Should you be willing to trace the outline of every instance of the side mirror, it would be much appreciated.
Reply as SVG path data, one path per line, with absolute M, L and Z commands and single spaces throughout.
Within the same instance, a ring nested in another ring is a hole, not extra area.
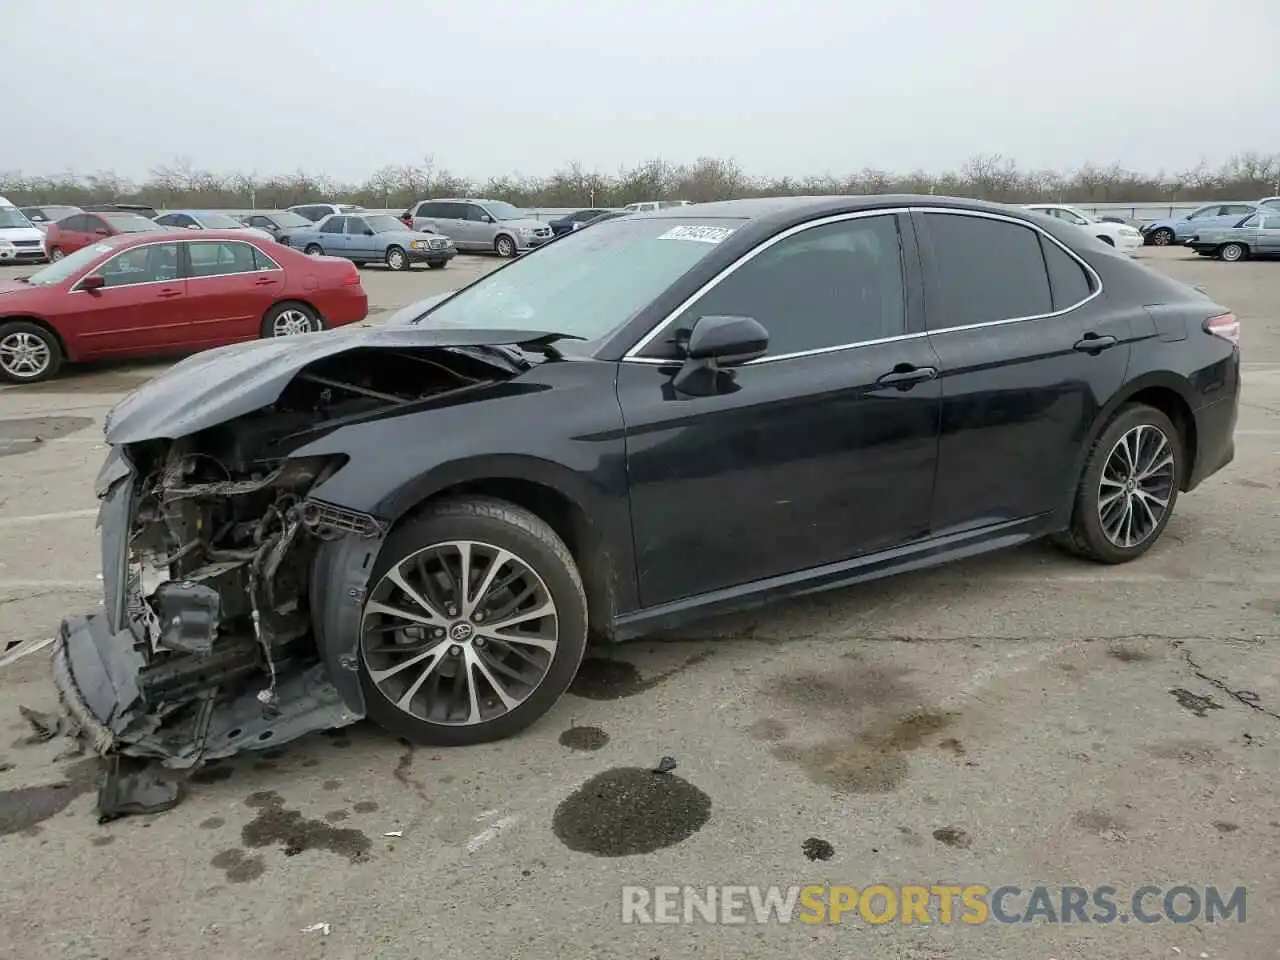
M 90 292 L 99 290 L 105 287 L 106 283 L 105 276 L 94 274 L 83 277 L 80 283 L 81 289 Z
M 482 221 L 486 223 L 491 224 L 495 222 L 494 218 L 490 215 L 486 214 L 482 216 Z
M 368 236 L 373 236 L 375 232 L 371 229 L 367 228 L 363 231 L 363 235 Z
M 108 231 L 104 228 L 98 228 L 94 230 L 94 234 L 100 236 L 109 236 Z
M 686 351 L 687 359 L 724 367 L 740 365 L 764 355 L 768 348 L 769 336 L 765 328 L 752 318 L 739 316 L 703 316 L 696 321 L 691 331 Z
M 770 337 L 765 328 L 752 318 L 736 316 L 704 316 L 695 321 L 685 346 L 685 361 L 671 382 L 672 389 L 689 395 L 706 396 L 732 392 L 739 388 L 732 381 L 732 373 L 723 369 L 744 364 L 766 354 Z

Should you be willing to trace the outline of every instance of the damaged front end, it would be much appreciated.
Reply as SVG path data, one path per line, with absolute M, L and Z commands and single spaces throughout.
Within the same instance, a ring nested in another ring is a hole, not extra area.
M 133 439 L 113 446 L 97 480 L 104 589 L 103 612 L 64 619 L 54 644 L 54 680 L 73 733 L 99 755 L 150 760 L 180 771 L 245 750 L 271 748 L 313 731 L 346 725 L 364 716 L 353 650 L 366 577 L 388 529 L 385 521 L 316 499 L 310 494 L 345 464 L 346 456 L 295 457 L 290 453 L 336 427 L 440 403 L 511 377 L 515 369 L 452 350 L 354 350 L 272 374 L 278 382 L 272 403 L 176 439 Z M 125 402 L 155 419 L 136 394 Z

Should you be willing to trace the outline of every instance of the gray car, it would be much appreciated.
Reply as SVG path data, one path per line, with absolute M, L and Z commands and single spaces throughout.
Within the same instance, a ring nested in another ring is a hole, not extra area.
M 1260 210 L 1232 226 L 1203 228 L 1199 230 L 1187 241 L 1187 245 L 1203 256 L 1213 256 L 1221 260 L 1233 262 L 1251 258 L 1260 259 L 1280 257 L 1280 210 Z
M 442 269 L 454 258 L 456 250 L 451 240 L 438 234 L 411 230 L 389 214 L 334 214 L 304 228 L 292 229 L 277 236 L 278 242 L 300 250 L 309 255 L 343 257 L 359 264 L 381 262 L 396 271 L 408 270 L 414 263 L 426 263 L 430 269 Z
M 428 230 L 451 237 L 459 250 L 493 251 L 508 259 L 553 239 L 553 231 L 549 225 L 529 216 L 518 208 L 504 201 L 469 198 L 448 198 L 421 200 L 403 214 L 416 230 Z

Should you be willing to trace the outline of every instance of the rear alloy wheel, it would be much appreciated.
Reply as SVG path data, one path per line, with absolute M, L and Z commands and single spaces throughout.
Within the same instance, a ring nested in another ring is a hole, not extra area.
M 1086 462 L 1076 499 L 1070 529 L 1054 537 L 1054 542 L 1073 553 L 1104 563 L 1123 563 L 1142 555 L 1158 540 L 1172 514 L 1182 480 L 1184 456 L 1183 439 L 1172 421 L 1161 411 L 1143 404 L 1128 404 L 1122 407 L 1098 438 Z
M 1151 244 L 1157 246 L 1165 246 L 1173 244 L 1175 237 L 1174 232 L 1168 228 L 1159 228 L 1151 233 L 1150 238 Z
M 55 247 L 49 251 L 50 262 L 56 262 L 62 259 L 65 255 L 63 251 L 59 248 Z
M 304 248 L 304 253 L 309 256 L 320 256 L 324 254 L 323 248 L 317 244 L 309 244 Z
M 513 238 L 505 234 L 499 236 L 495 242 L 495 249 L 499 256 L 506 258 L 515 258 L 517 251 L 517 247 Z
M 51 333 L 39 325 L 24 320 L 0 324 L 0 380 L 12 383 L 34 383 L 52 378 L 58 372 L 63 360 L 60 344 Z
M 370 580 L 360 635 L 360 671 L 370 718 L 393 734 L 424 745 L 459 746 L 500 740 L 525 729 L 550 709 L 572 682 L 586 649 L 587 605 L 582 583 L 568 548 L 545 522 L 520 506 L 496 499 L 479 497 L 444 502 L 395 531 L 384 545 Z
M 410 266 L 410 262 L 404 250 L 397 246 L 390 246 L 385 253 L 385 261 L 389 269 L 396 272 L 407 270 Z
M 264 318 L 262 329 L 262 338 L 277 338 L 319 332 L 324 328 L 322 319 L 307 305 L 300 303 L 281 303 L 272 308 Z
M 1242 244 L 1233 242 L 1223 245 L 1218 252 L 1218 257 L 1222 260 L 1228 262 L 1236 262 L 1245 259 L 1247 255 L 1247 250 Z

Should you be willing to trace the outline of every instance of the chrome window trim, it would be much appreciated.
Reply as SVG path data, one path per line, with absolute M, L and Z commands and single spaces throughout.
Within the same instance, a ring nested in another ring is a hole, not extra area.
M 162 240 L 155 240 L 136 244 L 118 252 L 99 263 L 95 268 L 88 270 L 75 281 L 68 293 L 87 292 L 80 285 L 86 277 L 95 274 L 104 266 L 121 256 L 146 247 L 165 244 L 173 244 L 177 246 L 186 241 L 172 238 Z M 102 289 L 119 289 L 158 284 L 170 284 L 185 282 L 188 278 L 178 277 L 167 280 L 145 281 L 106 287 Z
M 243 244 L 262 254 L 274 266 L 263 270 L 237 271 L 197 277 L 192 275 L 184 279 L 190 281 L 195 281 L 207 279 L 216 279 L 231 276 L 243 276 L 253 274 L 281 271 L 284 269 L 268 253 L 256 245 L 247 240 L 231 239 L 196 239 L 179 241 L 188 244 Z M 190 263 L 190 252 L 187 257 Z
M 661 320 L 643 337 L 625 353 L 620 362 L 660 365 L 669 365 L 681 362 L 673 358 L 652 358 L 636 356 L 673 320 L 740 267 L 771 246 L 809 229 L 834 223 L 874 216 L 911 213 L 960 215 L 996 220 L 1031 229 L 1055 244 L 1085 270 L 1090 280 L 1091 292 L 1089 296 L 1066 308 L 1046 313 L 908 333 L 893 337 L 849 343 L 800 352 L 760 357 L 741 366 L 747 366 L 843 351 L 857 348 L 930 336 L 1055 317 L 1070 313 L 1102 294 L 1102 281 L 1096 270 L 1066 245 L 1035 224 L 1023 219 L 991 212 L 937 206 L 923 207 L 916 206 L 857 211 L 824 217 L 791 227 L 747 252 L 702 286 Z

